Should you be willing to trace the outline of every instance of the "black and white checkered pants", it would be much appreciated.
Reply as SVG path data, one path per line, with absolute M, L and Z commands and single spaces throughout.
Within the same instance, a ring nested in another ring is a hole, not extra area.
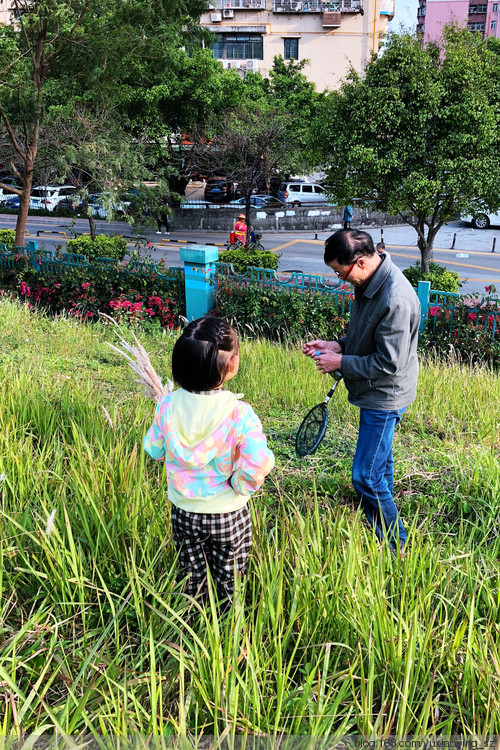
M 216 585 L 219 601 L 231 596 L 234 589 L 235 566 L 239 574 L 245 575 L 247 568 L 247 562 L 252 540 L 252 530 L 250 510 L 248 504 L 241 509 L 233 512 L 217 514 L 188 512 L 171 505 L 171 515 L 174 544 L 179 553 L 179 562 L 183 576 L 189 574 L 185 590 L 187 594 L 194 596 L 198 594 L 207 595 L 207 566 Z

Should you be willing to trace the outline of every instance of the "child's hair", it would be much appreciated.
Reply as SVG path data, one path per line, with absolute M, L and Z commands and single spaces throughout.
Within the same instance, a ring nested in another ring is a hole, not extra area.
M 175 344 L 172 355 L 172 375 L 174 380 L 179 386 L 188 391 L 195 392 L 212 390 L 221 386 L 224 381 L 232 355 L 238 353 L 238 340 L 236 332 L 230 324 L 225 320 L 213 317 L 204 317 L 191 322 L 184 330 L 182 334 Z

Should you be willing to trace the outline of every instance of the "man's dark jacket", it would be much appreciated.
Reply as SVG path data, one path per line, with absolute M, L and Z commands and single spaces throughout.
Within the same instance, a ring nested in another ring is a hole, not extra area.
M 420 318 L 420 305 L 417 295 L 409 282 L 393 263 L 389 254 L 381 254 L 382 262 L 364 287 L 355 289 L 355 299 L 346 336 L 339 340 L 343 353 L 341 369 L 348 392 L 350 403 L 362 408 L 386 411 L 405 408 L 415 400 L 418 371 L 417 347 Z

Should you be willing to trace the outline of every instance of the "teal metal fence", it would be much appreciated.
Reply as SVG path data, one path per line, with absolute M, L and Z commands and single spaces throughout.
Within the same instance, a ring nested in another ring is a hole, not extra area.
M 164 274 L 155 264 L 135 261 L 122 265 L 118 260 L 111 258 L 98 258 L 89 263 L 85 255 L 65 253 L 58 257 L 51 251 L 38 249 L 36 242 L 31 242 L 28 246 L 16 247 L 10 252 L 4 244 L 0 243 L 0 268 L 14 269 L 21 258 L 28 258 L 34 270 L 50 275 L 60 275 L 77 270 L 87 270 L 90 276 L 100 272 L 104 269 L 122 275 L 157 277 L 164 283 L 171 286 L 177 290 L 180 299 L 184 299 L 183 269 L 178 267 L 169 267 Z
M 224 278 L 244 287 L 253 285 L 260 289 L 267 288 L 284 294 L 292 292 L 313 293 L 318 293 L 322 295 L 327 295 L 335 300 L 338 314 L 348 316 L 351 311 L 353 299 L 353 287 L 338 280 L 333 281 L 328 277 L 297 272 L 280 273 L 273 270 L 254 267 L 249 267 L 247 273 L 242 275 L 235 272 L 234 267 L 230 264 L 216 263 L 216 280 L 220 283 Z

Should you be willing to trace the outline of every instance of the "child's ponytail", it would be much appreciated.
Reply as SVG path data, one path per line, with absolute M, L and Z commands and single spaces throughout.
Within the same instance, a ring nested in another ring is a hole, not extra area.
M 181 387 L 192 392 L 198 392 L 212 390 L 221 386 L 224 381 L 231 358 L 238 352 L 238 342 L 237 335 L 233 327 L 225 320 L 218 318 L 208 317 L 195 320 L 187 326 L 174 346 L 172 357 L 172 373 L 174 381 Z

